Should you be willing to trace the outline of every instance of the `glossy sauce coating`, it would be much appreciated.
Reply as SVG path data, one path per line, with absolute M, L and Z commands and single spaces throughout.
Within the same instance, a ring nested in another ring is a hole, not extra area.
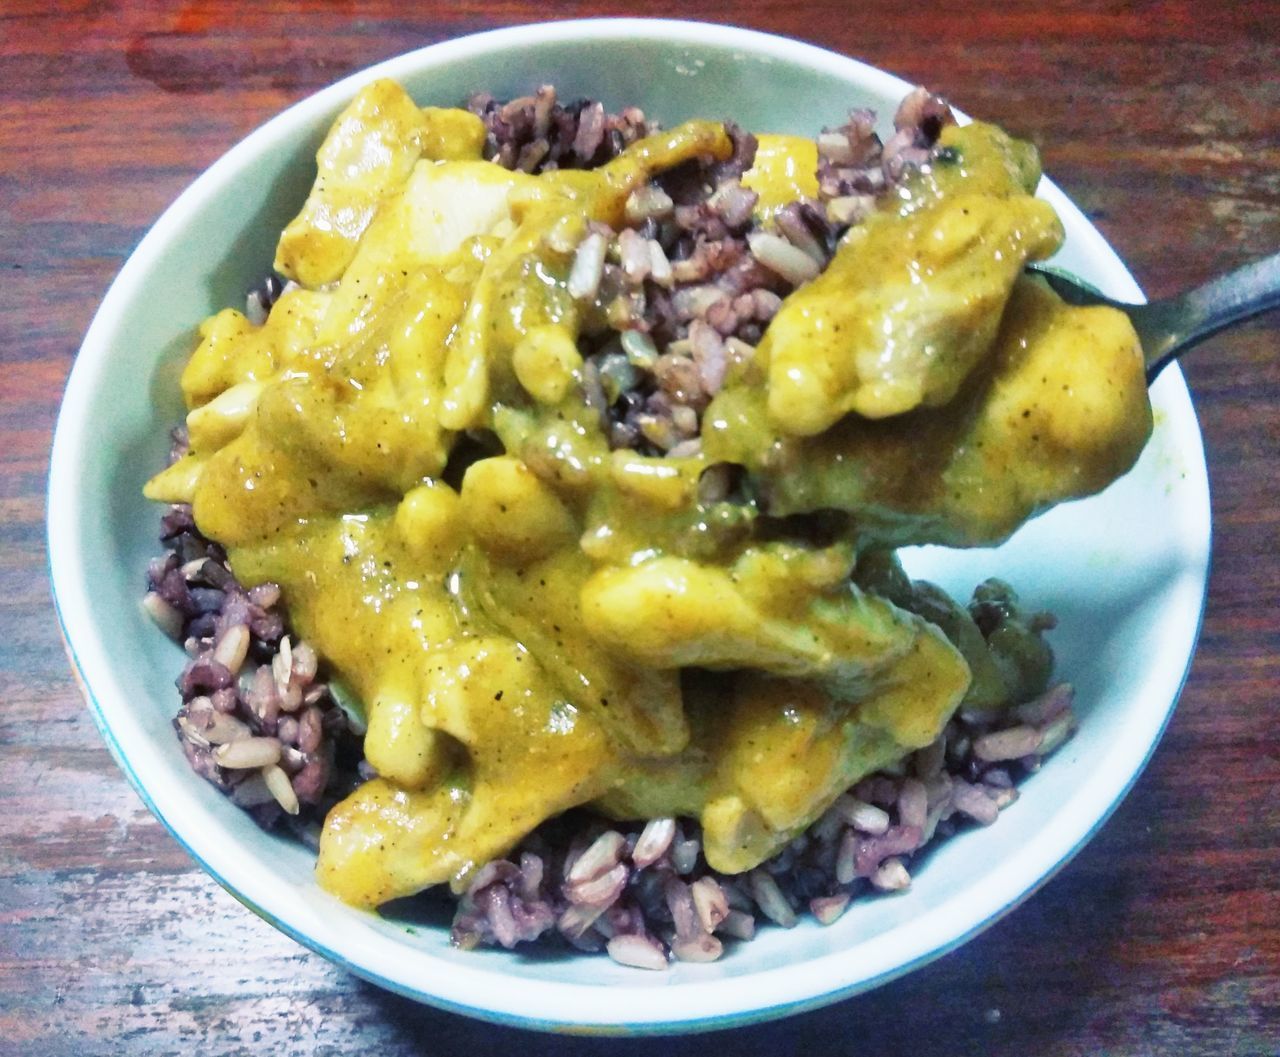
M 480 161 L 476 120 L 461 111 L 421 110 L 387 82 L 367 87 L 334 125 L 309 203 L 282 239 L 277 265 L 304 284 L 283 296 L 261 328 L 226 309 L 204 326 L 182 382 L 191 412 L 192 453 L 149 485 L 149 495 L 193 503 L 200 529 L 228 546 L 237 576 L 283 585 L 295 628 L 321 653 L 367 708 L 366 755 L 379 774 L 328 816 L 319 860 L 320 881 L 346 901 L 368 906 L 441 882 L 460 883 L 542 821 L 575 804 L 623 816 L 696 815 L 713 868 L 738 872 L 758 864 L 860 776 L 931 742 L 973 683 L 962 634 L 936 625 L 852 583 L 863 552 L 923 540 L 966 544 L 1002 539 L 1028 516 L 1063 499 L 1097 490 L 1131 465 L 1151 426 L 1137 344 L 1122 315 L 1063 306 L 1046 288 L 1018 276 L 1061 237 L 1052 210 L 1028 195 L 1038 177 L 1032 151 L 983 125 L 952 131 L 952 161 L 920 175 L 909 195 L 851 231 L 823 277 L 791 295 L 766 336 L 759 358 L 731 380 L 705 415 L 703 453 L 680 460 L 609 451 L 598 417 L 581 399 L 576 341 L 585 317 L 603 307 L 574 298 L 567 288 L 573 253 L 592 221 L 618 225 L 628 194 L 653 176 L 693 157 L 725 157 L 732 147 L 721 125 L 694 122 L 644 140 L 599 170 L 531 176 Z M 767 500 L 767 518 L 835 509 L 846 515 L 834 537 L 764 531 L 763 503 L 700 502 L 697 482 L 713 462 L 744 465 Z M 773 140 L 749 182 L 761 192 L 762 210 L 804 186 L 785 139 Z M 502 450 L 461 464 L 462 431 L 486 431 Z

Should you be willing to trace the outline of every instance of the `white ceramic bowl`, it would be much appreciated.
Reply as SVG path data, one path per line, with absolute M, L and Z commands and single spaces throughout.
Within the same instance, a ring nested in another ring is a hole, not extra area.
M 1199 433 L 1181 374 L 1171 366 L 1153 389 L 1158 427 L 1136 470 L 1099 497 L 1056 509 L 995 551 L 920 550 L 909 555 L 908 567 L 962 594 L 989 574 L 1008 578 L 1035 605 L 1057 612 L 1059 672 L 1077 685 L 1082 727 L 992 828 L 964 834 L 933 851 L 906 894 L 861 901 L 829 929 L 808 921 L 789 931 L 770 929 L 712 965 L 680 964 L 660 975 L 621 967 L 603 958 L 551 958 L 489 950 L 465 953 L 450 948 L 444 932 L 345 908 L 316 888 L 310 852 L 264 832 L 189 770 L 170 727 L 181 655 L 138 611 L 144 563 L 156 550 L 157 511 L 141 498 L 142 483 L 163 462 L 167 429 L 181 414 L 175 376 L 203 316 L 235 303 L 270 265 L 276 234 L 302 201 L 313 175 L 312 156 L 332 118 L 361 85 L 375 77 L 396 77 L 422 103 L 455 104 L 477 89 L 513 96 L 549 80 L 567 97 L 597 95 L 613 108 L 632 101 L 668 126 L 690 116 L 731 117 L 749 129 L 814 133 L 853 105 L 873 105 L 887 118 L 909 85 L 853 60 L 793 41 L 721 26 L 665 20 L 563 22 L 502 30 L 431 46 L 354 75 L 287 110 L 243 141 L 202 175 L 159 220 L 121 271 L 91 326 L 69 381 L 54 443 L 48 510 L 52 578 L 63 631 L 95 719 L 121 767 L 158 818 L 221 885 L 296 940 L 377 984 L 434 1005 L 503 1023 L 550 1029 L 630 1032 L 689 1031 L 759 1020 L 820 1005 L 884 982 L 950 950 L 1013 908 L 1066 862 L 1103 822 L 1140 772 L 1171 713 L 1193 650 L 1201 612 L 1209 547 L 1207 482 Z M 1069 233 L 1059 261 L 1116 297 L 1141 299 L 1140 291 L 1113 251 L 1073 205 L 1046 180 L 1041 193 L 1056 207 Z

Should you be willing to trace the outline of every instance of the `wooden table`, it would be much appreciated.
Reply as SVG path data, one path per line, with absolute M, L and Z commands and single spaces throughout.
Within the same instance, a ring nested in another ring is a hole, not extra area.
M 364 984 L 294 944 L 248 913 L 193 865 L 146 811 L 108 757 L 75 690 L 57 637 L 45 572 L 43 506 L 48 446 L 64 378 L 100 296 L 146 228 L 196 174 L 269 115 L 353 69 L 455 34 L 543 17 L 631 13 L 628 3 L 268 1 L 254 4 L 5 0 L 0 12 L 0 749 L 0 1054 L 158 1054 L 638 1053 L 653 1044 L 559 1039 L 495 1029 L 419 1007 Z M 1176 716 L 1148 771 L 1095 842 L 1027 905 L 966 947 L 902 981 L 824 1011 L 716 1038 L 659 1043 L 662 1052 L 695 1054 L 708 1044 L 746 1054 L 827 1053 L 1065 1057 L 1108 1054 L 1259 1055 L 1280 1051 L 1280 737 L 1277 732 L 1280 655 L 1280 315 L 1220 337 L 1186 364 L 1209 450 L 1215 525 L 1214 568 L 1199 655 Z M 1153 295 L 1171 292 L 1280 246 L 1280 4 L 994 0 L 917 3 L 749 0 L 718 7 L 668 3 L 661 14 L 705 16 L 810 39 L 935 86 L 965 108 L 1036 139 L 1048 170 L 1091 215 Z

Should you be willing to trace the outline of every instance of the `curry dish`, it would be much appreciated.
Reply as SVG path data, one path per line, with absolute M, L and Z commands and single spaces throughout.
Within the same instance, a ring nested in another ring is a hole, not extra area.
M 684 165 L 726 161 L 736 148 L 726 125 L 700 120 L 642 137 L 598 168 L 519 172 L 484 159 L 485 125 L 468 110 L 420 108 L 394 83 L 368 85 L 339 118 L 319 152 L 316 185 L 279 243 L 275 268 L 293 284 L 260 325 L 229 308 L 208 319 L 182 379 L 191 449 L 146 487 L 151 499 L 191 504 L 200 531 L 225 546 L 241 583 L 280 583 L 293 624 L 364 706 L 371 778 L 327 815 L 317 871 L 324 888 L 367 908 L 444 883 L 458 890 L 545 820 L 580 804 L 612 819 L 697 818 L 708 865 L 730 875 L 754 868 L 806 828 L 858 779 L 932 743 L 961 704 L 993 711 L 1044 690 L 1048 670 L 997 663 L 966 610 L 935 592 L 927 607 L 903 591 L 893 549 L 911 544 L 994 545 L 1051 504 L 1096 492 L 1130 468 L 1152 429 L 1141 352 L 1126 316 L 1105 308 L 1070 308 L 1023 267 L 1055 253 L 1064 235 L 1052 207 L 1033 196 L 1040 174 L 1036 150 L 983 123 L 942 127 L 937 152 L 843 235 L 826 270 L 786 294 L 752 355 L 734 360 L 700 417 L 700 443 L 667 453 L 616 446 L 586 391 L 583 339 L 610 326 L 610 305 L 582 277 L 582 248 L 601 228 L 624 229 L 636 195 Z M 813 140 L 764 134 L 743 183 L 763 224 L 782 203 L 817 195 Z M 710 493 L 702 482 L 729 466 L 735 487 Z

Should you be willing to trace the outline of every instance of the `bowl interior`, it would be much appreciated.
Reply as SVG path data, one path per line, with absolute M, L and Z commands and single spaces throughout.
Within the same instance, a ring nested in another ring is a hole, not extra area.
M 562 22 L 485 34 L 412 53 L 344 81 L 274 119 L 215 164 L 159 221 L 117 279 L 89 332 L 69 383 L 55 443 L 48 505 L 52 575 L 62 625 L 97 721 L 119 762 L 156 814 L 220 882 L 291 935 L 370 979 L 413 997 L 487 1018 L 539 1027 L 590 1027 L 625 1031 L 688 1030 L 780 1014 L 871 986 L 951 948 L 1021 900 L 1069 857 L 1107 815 L 1142 767 L 1173 707 L 1193 647 L 1202 604 L 1209 538 L 1207 486 L 1199 433 L 1181 375 L 1171 367 L 1155 387 L 1156 435 L 1134 471 L 1102 495 L 1044 515 L 998 550 L 955 552 L 926 548 L 908 554 L 909 567 L 963 595 L 987 575 L 1006 577 L 1033 605 L 1056 611 L 1059 673 L 1076 684 L 1083 721 L 1079 734 L 1024 786 L 1022 798 L 994 825 L 937 847 L 904 895 L 859 902 L 834 926 L 771 930 L 712 965 L 678 965 L 666 974 L 647 974 L 595 959 L 452 951 L 439 920 L 365 914 L 341 906 L 315 888 L 310 852 L 263 832 L 188 769 L 170 726 L 182 656 L 137 609 L 146 560 L 156 552 L 157 510 L 141 498 L 142 483 L 163 462 L 168 430 L 182 415 L 176 380 L 201 318 L 232 304 L 270 268 L 276 234 L 300 205 L 313 176 L 312 156 L 332 118 L 360 84 L 378 75 L 398 78 L 422 104 L 457 105 L 476 89 L 512 96 L 553 81 L 565 98 L 593 95 L 612 108 L 635 102 L 667 126 L 692 116 L 729 117 L 751 130 L 814 134 L 853 106 L 876 106 L 885 122 L 908 85 L 886 74 L 809 46 L 739 30 L 684 22 Z M 1042 192 L 1057 207 L 1069 234 L 1059 262 L 1116 296 L 1141 296 L 1120 262 L 1082 215 L 1047 182 Z

